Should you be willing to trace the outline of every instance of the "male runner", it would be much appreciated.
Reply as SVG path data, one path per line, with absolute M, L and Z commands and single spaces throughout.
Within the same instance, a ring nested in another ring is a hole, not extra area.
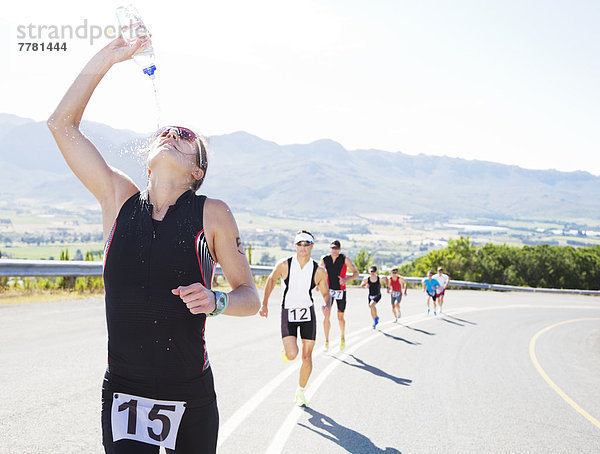
M 422 283 L 423 287 L 423 291 L 427 292 L 427 314 L 430 315 L 430 300 L 433 300 L 434 316 L 436 316 L 436 305 L 437 291 L 440 287 L 438 281 L 432 277 L 434 272 L 430 270 L 427 275 L 427 277 L 423 279 Z
M 297 333 L 299 328 L 302 341 L 302 363 L 299 376 L 299 385 L 295 398 L 297 406 L 308 406 L 304 393 L 312 368 L 312 354 L 316 337 L 316 318 L 311 291 L 315 286 L 321 291 L 324 302 L 323 309 L 324 314 L 330 311 L 331 299 L 327 283 L 327 272 L 318 266 L 317 262 L 311 259 L 311 253 L 314 243 L 314 237 L 310 232 L 303 230 L 297 233 L 294 242 L 297 253 L 293 256 L 279 261 L 267 279 L 260 316 L 268 317 L 268 299 L 278 279 L 281 278 L 285 285 L 283 296 L 281 316 L 281 327 L 283 346 L 282 357 L 285 362 L 295 359 L 298 354 Z
M 359 277 L 358 271 L 350 258 L 340 253 L 341 245 L 338 240 L 333 240 L 330 245 L 330 255 L 323 256 L 319 265 L 327 270 L 329 287 L 332 300 L 337 303 L 337 315 L 341 333 L 340 350 L 345 350 L 345 324 L 344 313 L 346 306 L 346 283 Z M 330 319 L 330 312 L 326 312 L 324 320 L 325 344 L 325 352 L 329 347 L 329 334 L 331 326 Z M 348 269 L 353 272 L 351 276 L 346 277 L 346 272 Z
M 438 289 L 437 294 L 438 304 L 440 313 L 442 312 L 442 308 L 444 301 L 444 297 L 446 289 L 450 279 L 448 275 L 443 273 L 443 268 L 438 266 L 438 272 L 435 278 L 438 282 L 440 286 L 440 289 Z
M 400 308 L 400 303 L 402 298 L 402 294 L 407 295 L 407 281 L 398 274 L 398 268 L 394 267 L 391 271 L 391 275 L 389 279 L 390 284 L 387 288 L 387 292 L 391 294 L 391 302 L 393 314 L 395 318 L 394 322 L 397 323 L 397 322 L 401 315 Z
M 377 274 L 377 266 L 370 266 L 370 274 L 364 278 L 361 287 L 366 289 L 367 285 L 369 289 L 368 302 L 373 320 L 373 328 L 374 330 L 379 322 L 379 318 L 377 314 L 376 305 L 381 300 L 381 284 L 383 283 L 387 285 L 387 277 L 379 277 Z

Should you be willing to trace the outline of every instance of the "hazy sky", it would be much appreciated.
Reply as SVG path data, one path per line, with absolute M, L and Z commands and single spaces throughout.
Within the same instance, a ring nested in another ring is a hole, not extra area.
M 532 168 L 588 171 L 600 176 L 600 2 L 596 0 L 560 1 L 429 1 L 425 0 L 351 1 L 222 0 L 187 2 L 172 0 L 136 3 L 152 34 L 157 57 L 157 76 L 163 124 L 183 121 L 197 126 L 206 136 L 242 130 L 281 144 L 306 143 L 322 138 L 334 139 L 348 149 L 369 148 L 494 161 Z M 0 111 L 41 120 L 47 118 L 87 60 L 109 40 L 100 37 L 90 44 L 91 27 L 116 25 L 114 10 L 122 2 L 42 1 L 21 0 L 3 5 L 0 22 L 0 53 L 5 56 L 0 74 Z M 114 66 L 92 97 L 84 118 L 139 132 L 152 131 L 158 121 L 151 84 L 132 61 Z M 43 39 L 17 38 L 17 26 L 39 26 L 69 26 L 87 30 L 88 38 L 65 39 L 67 52 L 18 52 L 18 42 L 49 42 L 47 31 Z

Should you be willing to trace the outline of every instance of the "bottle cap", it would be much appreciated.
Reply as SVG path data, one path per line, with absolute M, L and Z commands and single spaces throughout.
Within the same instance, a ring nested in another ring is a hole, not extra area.
M 156 69 L 156 66 L 154 65 L 152 65 L 148 67 L 143 69 L 144 74 L 148 74 L 147 75 L 152 77 L 153 76 Z

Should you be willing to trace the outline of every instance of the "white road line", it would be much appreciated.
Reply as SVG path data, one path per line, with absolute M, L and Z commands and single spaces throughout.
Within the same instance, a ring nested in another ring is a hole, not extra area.
M 239 425 L 287 378 L 299 369 L 301 365 L 301 361 L 296 361 L 296 363 L 287 368 L 272 379 L 249 399 L 246 403 L 236 410 L 232 415 L 219 429 L 218 448 L 231 436 Z M 366 331 L 372 331 L 372 328 L 367 326 L 353 332 L 347 336 L 347 343 L 349 343 Z M 322 349 L 313 352 L 313 360 L 325 353 Z M 330 344 L 330 352 L 339 347 L 339 342 L 331 343 Z
M 311 399 L 321 385 L 336 367 L 340 364 L 359 348 L 371 341 L 402 326 L 404 326 L 430 320 L 435 320 L 433 317 L 425 315 L 409 316 L 399 324 L 394 325 L 386 330 L 378 330 L 358 343 L 354 344 L 338 357 L 339 361 L 331 362 L 324 371 L 320 373 L 305 393 L 307 400 Z M 283 448 L 295 426 L 298 419 L 304 411 L 302 408 L 294 407 L 280 427 L 266 451 L 267 454 L 273 454 L 282 452 Z M 461 312 L 454 311 L 453 315 Z M 385 324 L 390 324 L 394 322 L 388 322 Z
M 468 307 L 449 312 L 443 312 L 436 318 L 426 315 L 412 316 L 416 320 L 410 321 L 408 317 L 401 323 L 367 337 L 357 344 L 354 345 L 338 358 L 341 360 L 330 364 L 324 371 L 319 374 L 306 392 L 306 397 L 309 402 L 320 386 L 334 369 L 353 352 L 367 343 L 402 326 L 419 323 L 425 321 L 433 321 L 445 315 L 453 315 L 468 312 L 475 312 L 489 310 L 516 308 L 542 307 L 543 306 L 523 305 L 508 305 L 504 306 L 496 306 L 485 308 L 478 308 Z M 290 412 L 275 435 L 271 443 L 265 452 L 268 454 L 277 454 L 281 453 L 291 433 L 295 427 L 299 418 L 304 412 L 302 408 L 294 407 Z M 546 306 L 542 308 L 561 308 L 571 309 L 575 308 L 588 309 L 600 309 L 600 307 L 580 306 L 559 307 L 553 306 Z
M 227 421 L 220 426 L 219 432 L 218 447 L 222 446 L 242 423 L 268 396 L 291 375 L 299 369 L 301 365 L 300 360 L 274 377 L 264 386 L 258 391 L 244 404 L 235 411 Z M 567 307 L 559 306 L 522 305 L 504 306 L 505 305 L 486 308 L 481 308 L 469 307 L 447 313 L 449 315 L 464 312 L 474 312 L 482 310 L 516 308 L 541 308 L 572 309 L 576 308 L 581 309 L 600 309 L 600 307 L 588 306 L 571 306 Z M 402 318 L 402 323 L 396 326 L 408 325 L 415 322 L 432 319 L 434 317 L 424 318 L 420 315 L 414 315 L 408 317 Z M 366 326 L 347 335 L 347 344 L 365 332 L 372 332 L 372 328 Z M 332 342 L 330 345 L 330 353 L 340 347 L 338 342 Z M 307 397 L 311 396 L 315 393 L 316 389 L 312 384 L 307 391 Z M 324 354 L 323 349 L 313 352 L 313 360 Z M 381 323 L 380 327 L 393 323 L 392 321 Z M 353 346 L 351 352 L 357 348 Z M 439 314 L 443 316 L 446 313 Z

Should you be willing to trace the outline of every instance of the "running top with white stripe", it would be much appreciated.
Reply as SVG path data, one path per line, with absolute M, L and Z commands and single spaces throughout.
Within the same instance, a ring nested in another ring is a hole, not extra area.
M 204 337 L 206 314 L 193 315 L 178 295 L 174 295 L 171 290 L 198 282 L 210 289 L 216 261 L 210 255 L 204 233 L 203 212 L 206 197 L 187 190 L 168 210 L 162 221 L 152 220 L 152 208 L 146 191 L 134 195 L 124 203 L 114 224 L 105 248 L 104 276 L 107 326 L 108 330 L 108 371 L 124 377 L 138 377 L 145 381 L 159 380 L 162 384 L 198 378 L 209 367 Z
M 309 307 L 313 305 L 313 300 L 311 290 L 315 287 L 315 283 L 314 279 L 318 266 L 317 262 L 311 259 L 302 268 L 295 256 L 288 258 L 288 277 L 284 280 L 285 286 L 283 295 L 282 306 L 284 309 Z

